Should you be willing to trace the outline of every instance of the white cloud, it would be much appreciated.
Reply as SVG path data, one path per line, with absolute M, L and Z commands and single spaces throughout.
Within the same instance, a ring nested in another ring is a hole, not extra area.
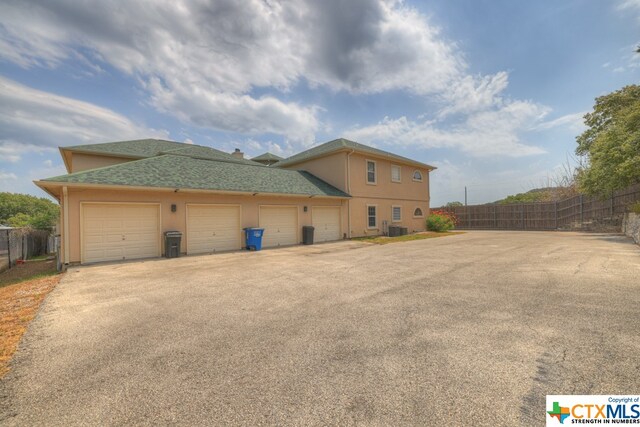
M 59 163 L 52 163 L 52 165 L 37 166 L 33 168 L 20 168 L 19 172 L 8 172 L 9 179 L 4 179 L 0 170 L 0 191 L 6 191 L 16 193 L 22 193 L 35 195 L 41 197 L 51 197 L 33 183 L 33 181 L 51 177 L 63 175 L 67 173 L 65 167 L 60 159 Z
M 468 115 L 461 124 L 446 125 L 441 122 L 422 119 L 415 121 L 402 117 L 395 119 L 386 117 L 377 124 L 354 129 L 346 133 L 347 137 L 366 143 L 377 143 L 381 145 L 402 145 L 413 146 L 425 149 L 432 148 L 444 148 L 457 149 L 476 157 L 491 157 L 496 156 L 519 157 L 546 153 L 542 148 L 526 144 L 520 135 L 536 127 L 551 110 L 547 107 L 527 101 L 504 101 L 494 96 L 494 103 L 476 104 L 480 110 Z
M 18 177 L 13 173 L 4 172 L 0 170 L 0 181 L 11 180 L 17 180 Z
M 583 132 L 586 128 L 584 121 L 584 116 L 587 112 L 579 112 L 565 115 L 550 121 L 543 122 L 535 126 L 534 130 L 546 130 L 559 127 L 566 127 L 577 135 Z
M 17 163 L 21 159 L 20 154 L 22 152 L 27 148 L 31 149 L 31 150 L 40 148 L 39 147 L 29 146 L 29 144 L 21 144 L 17 142 L 9 140 L 4 140 L 0 139 L 0 161 L 5 162 L 13 163 Z
M 286 136 L 292 139 L 300 141 L 312 141 L 319 124 L 316 118 L 316 108 L 306 108 L 294 103 L 285 103 L 274 97 L 264 97 L 256 99 L 247 95 L 238 95 L 221 92 L 202 91 L 197 86 L 187 87 L 177 82 L 169 87 L 161 84 L 159 79 L 153 79 L 148 86 L 152 92 L 151 102 L 158 110 L 175 116 L 184 121 L 203 127 L 207 127 L 248 134 L 272 133 Z
M 308 143 L 321 126 L 318 108 L 282 99 L 295 85 L 302 83 L 357 93 L 377 93 L 398 88 L 422 95 L 445 92 L 463 73 L 466 66 L 455 45 L 447 41 L 427 18 L 401 1 L 392 0 L 314 1 L 219 0 L 214 2 L 188 1 L 130 1 L 125 8 L 111 2 L 80 3 L 70 0 L 55 2 L 3 2 L 0 6 L 0 57 L 23 67 L 55 67 L 69 60 L 77 60 L 91 71 L 101 70 L 99 63 L 104 62 L 138 79 L 147 92 L 152 105 L 189 123 L 204 127 L 249 134 L 272 133 Z M 274 88 L 272 95 L 255 96 L 253 89 Z
M 49 159 L 48 159 L 44 161 L 43 160 L 43 165 L 48 168 L 51 168 L 53 165 L 53 161 Z
M 623 0 L 619 3 L 618 7 L 620 10 L 631 9 L 636 9 L 640 10 L 640 0 Z
M 375 93 L 395 89 L 403 89 L 420 94 L 429 94 L 446 90 L 452 80 L 458 78 L 467 66 L 453 44 L 445 40 L 437 27 L 415 9 L 400 1 L 356 0 L 347 2 L 342 1 L 309 2 L 297 31 L 306 41 L 307 52 L 304 75 L 313 83 L 358 93 Z
M 110 110 L 92 104 L 34 89 L 24 86 L 6 78 L 0 77 L 0 161 L 17 162 L 24 153 L 40 153 L 53 150 L 60 145 L 69 145 L 123 139 L 131 139 L 147 137 L 167 137 L 167 132 L 147 128 L 134 123 L 125 117 Z
M 444 92 L 443 97 L 446 105 L 440 112 L 440 117 L 455 113 L 470 113 L 486 109 L 495 106 L 499 106 L 503 103 L 503 99 L 501 95 L 508 85 L 508 73 L 501 71 L 494 75 L 482 76 L 466 76 L 455 83 L 450 90 Z
M 136 79 L 146 94 L 146 102 L 158 110 L 195 126 L 252 135 L 269 134 L 285 136 L 282 144 L 264 145 L 269 151 L 285 155 L 311 145 L 317 132 L 332 128 L 321 120 L 322 108 L 298 102 L 292 92 L 300 84 L 357 94 L 374 94 L 397 89 L 438 101 L 441 108 L 434 123 L 425 119 L 387 118 L 379 123 L 350 131 L 350 136 L 368 143 L 394 143 L 427 147 L 452 147 L 477 156 L 522 156 L 543 153 L 542 149 L 526 144 L 521 134 L 539 124 L 549 109 L 530 101 L 512 100 L 505 96 L 509 74 L 503 70 L 491 75 L 467 75 L 467 66 L 456 44 L 446 39 L 429 18 L 400 0 L 373 0 L 329 1 L 298 0 L 196 1 L 144 0 L 128 3 L 125 9 L 111 2 L 79 3 L 73 0 L 37 3 L 14 1 L 0 3 L 0 57 L 23 67 L 56 67 L 71 61 L 93 73 L 103 71 L 103 62 Z M 62 128 L 79 127 L 82 139 L 109 139 L 101 130 L 93 133 L 77 122 L 65 127 L 66 114 L 40 125 L 42 139 L 61 121 Z M 101 120 L 120 122 L 120 129 L 136 128 L 136 124 L 122 122 L 123 117 Z M 441 120 L 458 117 L 458 124 L 446 125 Z

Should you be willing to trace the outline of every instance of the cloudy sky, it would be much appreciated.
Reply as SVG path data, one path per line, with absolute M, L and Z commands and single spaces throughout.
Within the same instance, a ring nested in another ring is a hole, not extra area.
M 583 130 L 581 116 L 592 107 L 595 97 L 639 81 L 640 55 L 633 53 L 640 40 L 640 0 L 548 0 L 532 1 L 494 0 L 448 0 L 421 2 L 382 0 L 157 0 L 139 1 L 41 0 L 3 0 L 0 4 L 0 190 L 45 195 L 30 181 L 64 173 L 57 146 L 151 137 L 198 143 L 229 151 L 237 146 L 251 156 L 268 151 L 284 156 L 341 136 L 438 166 L 431 180 L 432 205 L 463 199 L 465 185 L 469 190 L 469 203 L 488 202 L 541 185 L 574 153 L 575 137 Z

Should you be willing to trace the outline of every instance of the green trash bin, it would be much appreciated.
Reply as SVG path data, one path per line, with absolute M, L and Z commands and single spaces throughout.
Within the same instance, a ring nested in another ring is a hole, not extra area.
M 314 227 L 312 226 L 303 226 L 303 244 L 308 245 L 312 245 L 314 242 Z
M 164 256 L 167 258 L 175 258 L 180 256 L 180 250 L 182 233 L 178 231 L 168 231 L 164 233 L 165 239 L 165 251 Z

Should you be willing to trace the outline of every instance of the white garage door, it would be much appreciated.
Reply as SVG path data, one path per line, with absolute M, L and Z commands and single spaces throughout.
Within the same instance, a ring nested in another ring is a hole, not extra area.
M 160 238 L 161 240 L 159 205 L 153 204 L 114 204 L 82 203 L 82 262 L 86 263 L 121 260 L 156 257 L 160 256 Z
M 340 215 L 341 212 L 340 207 L 312 207 L 312 224 L 315 228 L 314 233 L 314 242 L 322 242 L 339 240 L 341 238 Z
M 298 207 L 268 207 L 264 206 L 260 208 L 259 226 L 265 229 L 263 237 L 263 247 L 269 247 L 289 245 L 293 245 L 298 243 L 297 235 L 298 223 Z
M 210 253 L 222 251 L 237 250 L 241 249 L 241 237 L 240 206 L 208 205 L 187 205 L 187 254 Z

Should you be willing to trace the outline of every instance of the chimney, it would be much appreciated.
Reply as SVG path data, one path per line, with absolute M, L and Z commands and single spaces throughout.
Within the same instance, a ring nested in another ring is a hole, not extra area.
M 244 159 L 244 153 L 239 150 L 241 149 L 236 148 L 234 152 L 231 155 L 236 158 L 240 159 Z

